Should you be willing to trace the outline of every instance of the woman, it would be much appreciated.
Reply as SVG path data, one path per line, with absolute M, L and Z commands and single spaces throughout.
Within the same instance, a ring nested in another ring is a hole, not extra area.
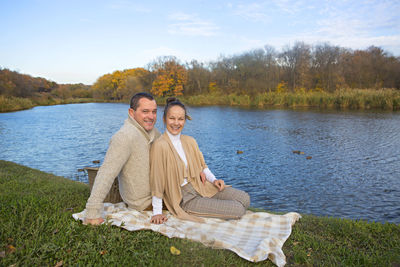
M 181 135 L 182 130 L 188 117 L 185 106 L 176 98 L 168 98 L 164 111 L 163 120 L 166 127 L 165 133 L 152 144 L 150 155 L 151 159 L 150 180 L 152 193 L 153 215 L 150 222 L 157 224 L 163 223 L 167 220 L 166 216 L 162 214 L 162 209 L 163 201 L 171 213 L 179 218 L 201 222 L 204 220 L 196 216 L 230 219 L 237 219 L 244 215 L 250 203 L 249 195 L 245 192 L 225 185 L 223 180 L 216 179 L 205 163 L 203 156 L 194 138 L 185 135 Z

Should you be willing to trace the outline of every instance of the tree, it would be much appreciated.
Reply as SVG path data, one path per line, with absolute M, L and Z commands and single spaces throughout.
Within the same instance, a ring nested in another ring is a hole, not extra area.
M 187 74 L 187 82 L 185 88 L 185 94 L 191 95 L 198 94 L 206 93 L 208 90 L 208 86 L 210 82 L 211 76 L 209 69 L 205 67 L 203 63 L 201 63 L 196 60 L 192 60 L 191 62 L 186 64 Z
M 311 80 L 310 72 L 311 66 L 311 51 L 310 46 L 302 42 L 296 42 L 292 48 L 286 47 L 279 57 L 279 62 L 281 66 L 285 72 L 285 79 L 288 83 L 289 87 L 292 91 L 299 88 L 310 88 Z
M 153 82 L 151 92 L 152 93 L 157 96 L 177 96 L 182 95 L 184 91 L 184 87 L 187 81 L 187 72 L 183 65 L 180 64 L 175 57 L 163 57 L 158 59 L 151 67 L 156 76 L 155 80 Z

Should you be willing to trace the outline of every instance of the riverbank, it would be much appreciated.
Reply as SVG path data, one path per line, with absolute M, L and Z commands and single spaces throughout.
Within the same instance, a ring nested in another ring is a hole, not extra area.
M 268 108 L 293 108 L 291 109 L 301 108 L 338 109 L 359 110 L 400 110 L 400 90 L 390 89 L 383 89 L 379 90 L 371 89 L 351 89 L 346 90 L 338 90 L 332 93 L 322 92 L 268 92 L 251 96 L 247 95 L 227 94 L 205 94 L 190 96 L 178 96 L 183 103 L 193 106 L 208 106 L 215 105 L 265 109 Z M 100 102 L 119 102 L 128 103 L 130 100 L 115 101 L 90 98 L 77 98 L 61 99 L 49 97 L 35 98 L 21 98 L 0 96 L 0 112 L 8 112 L 29 109 L 36 106 L 79 103 Z M 157 103 L 161 105 L 165 104 L 165 97 L 156 97 Z
M 349 89 L 347 90 L 338 90 L 332 93 L 324 92 L 268 92 L 251 96 L 247 95 L 225 94 L 207 94 L 192 96 L 180 96 L 179 98 L 186 104 L 194 106 L 219 105 L 244 107 L 265 109 L 266 108 L 309 108 L 332 109 L 365 110 L 400 110 L 400 90 L 390 89 L 383 89 L 379 90 L 371 89 Z M 157 101 L 160 105 L 165 103 L 165 98 L 158 98 Z
M 61 262 L 65 265 L 134 265 L 173 266 L 177 265 L 210 266 L 246 266 L 261 265 L 274 266 L 269 260 L 255 264 L 245 261 L 232 252 L 225 250 L 215 250 L 194 242 L 182 239 L 170 239 L 160 234 L 148 231 L 129 232 L 120 228 L 104 225 L 97 227 L 85 226 L 73 219 L 72 214 L 83 210 L 89 194 L 88 185 L 66 179 L 13 163 L 0 160 L 0 230 L 0 266 L 16 265 L 53 266 Z M 307 215 L 303 215 L 302 219 L 294 225 L 293 232 L 283 248 L 289 266 L 307 265 L 326 266 L 342 265 L 347 266 L 396 266 L 400 264 L 400 225 L 373 223 Z M 181 250 L 181 255 L 175 256 L 168 251 L 172 245 Z
M 0 113 L 6 112 L 10 112 L 23 110 L 30 109 L 36 106 L 45 106 L 65 104 L 83 103 L 100 102 L 107 102 L 102 100 L 91 98 L 73 98 L 63 99 L 50 97 L 32 98 L 8 97 L 0 95 Z

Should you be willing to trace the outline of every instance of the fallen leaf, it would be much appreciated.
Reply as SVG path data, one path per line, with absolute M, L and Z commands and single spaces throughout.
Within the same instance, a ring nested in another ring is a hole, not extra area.
M 107 250 L 104 250 L 100 251 L 100 253 L 101 255 L 105 255 L 107 252 Z
M 181 251 L 180 253 L 180 250 L 173 246 L 171 246 L 170 249 L 171 254 L 176 255 L 180 255 Z
M 53 267 L 59 267 L 63 266 L 63 261 L 62 260 L 58 262 L 57 262 L 55 266 Z
M 7 246 L 8 250 L 8 253 L 13 253 L 17 250 L 16 249 L 13 245 L 9 245 Z
M 7 238 L 8 242 L 13 242 L 14 241 L 13 238 L 8 238 L 8 240 Z
M 294 247 L 295 246 L 299 244 L 301 242 L 293 242 Z

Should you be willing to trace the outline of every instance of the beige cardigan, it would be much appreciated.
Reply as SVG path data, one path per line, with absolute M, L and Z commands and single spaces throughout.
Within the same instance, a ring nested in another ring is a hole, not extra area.
M 187 214 L 180 206 L 182 195 L 180 186 L 183 182 L 185 176 L 187 180 L 200 195 L 204 197 L 212 197 L 219 191 L 216 187 L 208 181 L 203 185 L 200 178 L 200 173 L 207 167 L 202 154 L 195 139 L 189 136 L 181 135 L 181 141 L 184 152 L 188 162 L 187 168 L 174 147 L 166 132 L 152 144 L 150 155 L 150 183 L 152 195 L 163 199 L 166 206 L 171 213 L 181 219 L 203 222 L 201 218 Z
M 149 179 L 150 167 L 149 157 L 150 147 L 154 139 L 158 138 L 160 135 L 159 131 L 154 127 L 149 133 L 140 126 L 133 117 L 128 116 L 120 130 L 116 133 L 112 137 L 103 163 L 98 172 L 89 198 L 86 205 L 86 218 L 90 219 L 99 218 L 102 212 L 104 199 L 109 191 L 114 180 L 118 175 L 120 193 L 123 200 L 129 207 L 140 211 L 148 207 L 151 203 L 151 195 Z

